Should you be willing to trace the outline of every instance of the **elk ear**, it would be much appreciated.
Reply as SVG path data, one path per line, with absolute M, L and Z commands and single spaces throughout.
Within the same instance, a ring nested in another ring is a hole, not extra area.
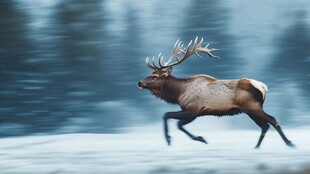
M 169 76 L 170 74 L 171 73 L 173 69 L 174 68 L 170 67 L 164 72 L 166 73 L 164 73 L 167 78 L 168 74 Z

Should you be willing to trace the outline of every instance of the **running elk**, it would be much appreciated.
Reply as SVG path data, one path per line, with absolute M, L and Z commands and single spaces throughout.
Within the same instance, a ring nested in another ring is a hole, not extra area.
M 207 143 L 203 137 L 194 135 L 187 131 L 183 126 L 191 122 L 199 116 L 207 116 L 212 115 L 216 116 L 233 115 L 241 113 L 245 113 L 260 127 L 262 131 L 256 146 L 258 149 L 268 129 L 270 124 L 276 129 L 286 144 L 291 147 L 295 147 L 285 136 L 275 118 L 266 113 L 263 109 L 263 104 L 266 96 L 267 86 L 263 83 L 256 80 L 245 78 L 230 80 L 219 80 L 213 77 L 206 75 L 198 75 L 184 79 L 177 78 L 171 75 L 172 67 L 181 63 L 194 54 L 200 58 L 199 52 L 206 53 L 212 58 L 220 58 L 211 53 L 219 49 L 209 49 L 208 46 L 202 47 L 203 37 L 198 44 L 198 37 L 197 36 L 192 46 L 192 40 L 184 49 L 182 44 L 178 39 L 175 44 L 171 55 L 167 62 L 163 61 L 163 56 L 158 55 L 158 63 L 154 62 L 154 56 L 151 63 L 148 57 L 146 60 L 146 65 L 153 70 L 152 74 L 144 79 L 138 82 L 137 85 L 140 89 L 148 89 L 153 95 L 170 103 L 180 105 L 181 111 L 175 112 L 167 112 L 163 117 L 165 138 L 168 144 L 171 145 L 171 138 L 168 133 L 168 129 L 167 120 L 172 118 L 179 120 L 177 124 L 179 129 L 189 136 L 191 139 L 205 143 Z M 183 57 L 179 58 L 180 54 Z

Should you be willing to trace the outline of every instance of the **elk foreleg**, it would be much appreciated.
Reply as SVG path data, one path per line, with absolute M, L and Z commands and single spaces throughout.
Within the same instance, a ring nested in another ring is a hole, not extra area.
M 168 119 L 172 118 L 174 119 L 183 120 L 190 120 L 190 121 L 188 121 L 188 123 L 195 119 L 193 118 L 196 118 L 192 116 L 191 112 L 187 111 L 180 111 L 176 112 L 169 112 L 165 113 L 164 117 L 163 115 L 164 127 L 164 132 L 165 138 L 167 142 L 167 143 L 170 147 L 171 143 L 171 136 L 170 138 L 168 131 L 169 133 L 168 124 Z M 192 120 L 191 120 L 190 119 L 192 119 Z
M 179 121 L 178 121 L 177 125 L 179 129 L 180 130 L 184 132 L 186 134 L 192 139 L 196 141 L 199 141 L 207 144 L 207 142 L 203 137 L 199 136 L 195 136 L 186 130 L 183 126 L 191 122 L 196 118 L 194 116 L 193 118 L 189 118 L 183 119 Z

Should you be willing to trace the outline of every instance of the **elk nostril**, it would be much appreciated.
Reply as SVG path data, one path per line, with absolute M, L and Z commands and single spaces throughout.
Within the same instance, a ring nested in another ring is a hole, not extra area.
M 141 81 L 138 81 L 136 85 L 139 87 L 141 86 Z

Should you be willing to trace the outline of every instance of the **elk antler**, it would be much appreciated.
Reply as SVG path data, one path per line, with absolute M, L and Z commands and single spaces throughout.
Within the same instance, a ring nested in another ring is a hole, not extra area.
M 202 42 L 203 42 L 203 38 L 202 37 L 199 43 L 197 43 L 198 39 L 198 37 L 197 36 L 192 47 L 192 49 L 190 49 L 192 42 L 192 40 L 191 40 L 184 51 L 183 46 L 183 45 L 181 41 L 177 40 L 175 44 L 171 55 L 167 62 L 165 62 L 163 61 L 163 57 L 160 52 L 158 59 L 158 63 L 159 67 L 156 65 L 154 61 L 155 57 L 152 58 L 152 64 L 150 64 L 149 59 L 149 57 L 146 58 L 146 65 L 150 68 L 154 70 L 158 69 L 162 69 L 174 66 L 181 63 L 188 58 L 193 54 L 195 54 L 197 57 L 202 58 L 198 53 L 199 52 L 207 53 L 211 58 L 219 58 L 219 57 L 212 54 L 211 52 L 217 51 L 220 49 L 213 49 L 215 48 L 210 49 L 208 48 L 209 44 L 208 44 L 204 47 L 201 46 Z M 182 58 L 178 58 L 179 53 L 180 54 L 184 54 Z M 176 59 L 176 62 L 172 63 L 171 63 L 174 58 Z

